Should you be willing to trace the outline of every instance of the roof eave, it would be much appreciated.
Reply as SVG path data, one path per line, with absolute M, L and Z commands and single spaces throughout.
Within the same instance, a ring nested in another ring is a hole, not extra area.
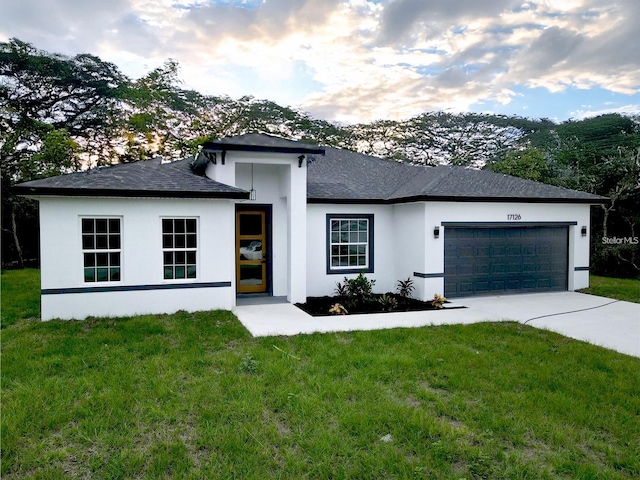
M 580 198 L 576 199 L 552 197 L 545 198 L 525 197 L 499 197 L 479 196 L 473 197 L 465 196 L 423 195 L 421 196 L 414 196 L 388 199 L 372 198 L 368 199 L 362 198 L 357 199 L 341 198 L 320 198 L 316 197 L 308 198 L 308 203 L 343 204 L 395 204 L 417 202 L 474 202 L 507 203 L 551 203 L 574 204 L 587 204 L 596 205 L 609 203 L 610 199 L 603 197 L 594 199 Z
M 249 199 L 250 194 L 246 191 L 222 192 L 190 191 L 162 190 L 139 190 L 117 189 L 99 189 L 87 188 L 31 187 L 18 185 L 13 187 L 13 192 L 18 195 L 30 197 L 49 196 L 78 197 L 111 197 L 116 198 L 120 197 L 137 198 L 189 198 L 232 199 Z
M 264 145 L 252 145 L 216 142 L 207 142 L 203 144 L 203 151 L 234 151 L 257 152 L 275 153 L 296 154 L 314 154 L 325 155 L 325 149 L 322 147 L 308 147 L 310 146 L 300 147 L 268 146 Z

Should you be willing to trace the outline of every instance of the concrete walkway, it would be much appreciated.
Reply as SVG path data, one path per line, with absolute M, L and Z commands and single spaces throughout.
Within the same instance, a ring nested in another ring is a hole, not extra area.
M 640 304 L 620 301 L 573 292 L 551 293 L 469 298 L 452 301 L 444 311 L 402 312 L 360 315 L 313 317 L 289 303 L 237 306 L 232 310 L 253 336 L 291 335 L 326 332 L 418 327 L 430 325 L 465 324 L 487 321 L 513 320 L 539 328 L 544 328 L 572 338 L 585 341 L 640 358 Z

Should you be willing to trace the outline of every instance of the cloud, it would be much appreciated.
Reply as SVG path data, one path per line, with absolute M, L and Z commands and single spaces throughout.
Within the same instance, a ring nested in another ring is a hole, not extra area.
M 300 107 L 324 118 L 364 122 L 380 118 L 403 118 L 431 110 L 465 111 L 473 105 L 495 103 L 508 104 L 523 87 L 541 87 L 551 92 L 597 88 L 628 95 L 638 95 L 640 87 L 640 53 L 637 48 L 636 18 L 640 18 L 640 3 L 636 0 L 508 0 L 216 0 L 110 0 L 24 0 L 6 3 L 0 22 L 0 39 L 14 36 L 51 51 L 69 54 L 89 52 L 120 65 L 129 76 L 140 76 L 171 57 L 181 64 L 186 87 L 212 94 L 250 95 Z

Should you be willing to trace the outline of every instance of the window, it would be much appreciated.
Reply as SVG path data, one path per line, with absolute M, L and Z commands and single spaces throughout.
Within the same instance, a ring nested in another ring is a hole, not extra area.
M 163 251 L 164 279 L 191 279 L 196 278 L 197 234 L 197 220 L 193 218 L 189 219 L 180 218 L 172 219 L 162 219 L 162 239 Z
M 327 214 L 327 273 L 353 273 L 360 272 L 369 273 L 373 272 L 373 215 L 369 214 L 363 215 L 349 215 Z
M 113 282 L 121 280 L 121 218 L 81 218 L 84 282 Z

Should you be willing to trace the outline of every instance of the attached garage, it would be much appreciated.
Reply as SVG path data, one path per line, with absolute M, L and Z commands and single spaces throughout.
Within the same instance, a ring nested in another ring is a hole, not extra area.
M 473 296 L 559 291 L 568 290 L 568 252 L 569 224 L 544 225 L 540 224 L 519 225 L 489 224 L 482 225 L 470 224 L 445 224 L 444 234 L 445 252 L 444 267 L 445 285 L 444 294 L 449 298 Z

